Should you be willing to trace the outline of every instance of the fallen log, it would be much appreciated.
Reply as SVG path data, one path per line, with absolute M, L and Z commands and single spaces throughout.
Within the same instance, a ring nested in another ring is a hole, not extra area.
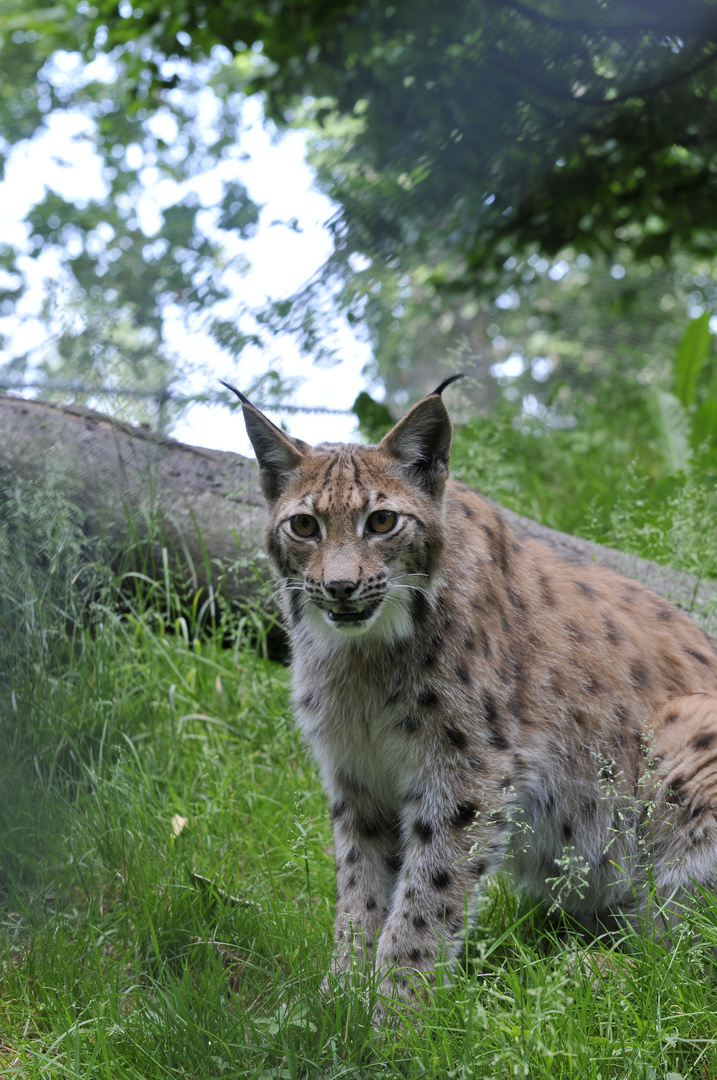
M 135 427 L 86 408 L 31 401 L 0 392 L 0 477 L 6 487 L 13 476 L 28 480 L 51 477 L 78 507 L 87 539 L 101 541 L 108 560 L 118 559 L 132 544 L 144 568 L 161 567 L 165 552 L 171 572 L 197 589 L 221 589 L 228 600 L 249 600 L 269 573 L 260 545 L 267 516 L 254 462 L 238 454 L 190 446 L 140 427 Z M 595 561 L 645 584 L 689 613 L 706 632 L 717 633 L 717 582 L 700 580 L 692 575 L 555 530 L 494 504 L 520 538 L 536 540 L 575 561 Z
M 26 400 L 0 393 L 0 473 L 6 485 L 13 475 L 28 481 L 50 476 L 80 510 L 83 531 L 89 540 L 100 541 L 110 562 L 135 544 L 143 567 L 162 567 L 162 549 L 167 551 L 171 571 L 182 578 L 189 576 L 196 588 L 217 586 L 220 568 L 234 567 L 224 586 L 230 597 L 248 597 L 257 589 L 252 567 L 258 557 L 266 513 L 254 463 L 240 455 L 187 445 L 140 427 L 129 425 L 87 408 Z

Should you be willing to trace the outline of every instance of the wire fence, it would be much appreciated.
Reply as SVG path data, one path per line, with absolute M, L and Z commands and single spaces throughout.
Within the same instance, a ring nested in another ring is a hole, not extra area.
M 225 405 L 234 404 L 235 399 L 229 394 L 219 391 L 191 395 L 177 393 L 165 387 L 150 390 L 109 385 L 85 384 L 73 381 L 51 380 L 16 380 L 0 377 L 0 390 L 19 393 L 32 390 L 60 393 L 80 394 L 90 396 L 100 396 L 104 395 L 147 400 L 153 400 L 160 410 L 167 403 L 186 404 Z M 270 398 L 263 403 L 263 407 L 279 412 L 345 416 L 355 415 L 351 409 L 339 409 L 322 406 L 308 406 L 291 404 Z

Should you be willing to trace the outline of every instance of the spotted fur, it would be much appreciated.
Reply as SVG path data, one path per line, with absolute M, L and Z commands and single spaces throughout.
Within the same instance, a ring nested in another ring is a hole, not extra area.
M 673 899 L 695 882 L 711 887 L 717 878 L 717 648 L 699 629 L 667 601 L 597 565 L 568 562 L 536 543 L 518 543 L 500 516 L 468 486 L 447 479 L 451 423 L 438 391 L 415 406 L 378 446 L 307 444 L 288 437 L 245 401 L 244 414 L 270 510 L 266 544 L 278 581 L 280 601 L 291 634 L 294 700 L 299 723 L 319 765 L 332 813 L 336 864 L 336 971 L 347 968 L 352 953 L 393 973 L 387 986 L 400 995 L 413 994 L 408 974 L 433 971 L 438 956 L 456 951 L 467 904 L 482 881 L 500 867 L 509 867 L 520 884 L 585 921 L 618 913 L 634 917 L 646 902 L 650 877 L 660 897 Z

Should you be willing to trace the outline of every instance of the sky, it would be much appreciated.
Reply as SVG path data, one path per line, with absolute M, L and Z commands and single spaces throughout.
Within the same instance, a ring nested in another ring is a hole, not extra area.
M 331 239 L 324 223 L 335 213 L 335 206 L 315 187 L 312 171 L 305 161 L 306 137 L 302 131 L 290 131 L 277 139 L 262 124 L 257 102 L 251 105 L 257 116 L 242 138 L 241 149 L 249 155 L 234 174 L 246 187 L 250 198 L 262 206 L 258 230 L 252 238 L 239 244 L 252 268 L 242 283 L 243 300 L 259 309 L 269 299 L 288 298 L 317 272 L 331 252 Z M 296 405 L 348 410 L 366 383 L 361 371 L 371 358 L 370 347 L 353 334 L 345 322 L 339 323 L 336 336 L 343 359 L 337 367 L 315 367 L 291 340 L 277 341 L 276 358 L 283 375 L 303 379 L 291 401 Z M 226 449 L 238 449 L 232 442 L 241 423 L 237 414 L 209 406 L 196 406 L 187 420 L 178 425 L 173 434 L 184 441 Z M 291 433 L 309 442 L 349 440 L 356 427 L 352 416 L 282 413 L 281 417 Z M 225 376 L 241 389 L 267 368 L 267 351 L 250 346 L 243 351 L 238 370 Z M 299 231 L 279 223 L 293 218 L 298 219 Z M 223 358 L 215 345 L 218 376 Z
M 220 164 L 216 175 L 205 175 L 192 184 L 208 207 L 221 195 L 220 179 L 235 179 L 244 184 L 250 196 L 261 208 L 256 235 L 235 245 L 251 265 L 248 273 L 235 283 L 243 302 L 259 309 L 269 300 L 288 298 L 320 268 L 331 251 L 331 239 L 325 224 L 336 208 L 315 186 L 313 174 L 306 161 L 306 133 L 295 129 L 280 136 L 264 123 L 260 101 L 250 98 L 245 101 L 242 133 L 236 156 Z M 334 338 L 342 359 L 338 366 L 315 367 L 290 338 L 276 339 L 268 349 L 245 348 L 237 365 L 204 333 L 191 331 L 183 320 L 169 318 L 166 324 L 166 338 L 187 376 L 182 389 L 190 394 L 217 390 L 220 377 L 244 389 L 267 368 L 277 368 L 285 378 L 298 380 L 292 404 L 348 411 L 360 390 L 368 387 L 362 371 L 371 356 L 369 344 L 358 339 L 345 322 L 337 321 Z M 92 123 L 76 110 L 59 114 L 50 114 L 44 133 L 13 148 L 0 187 L 0 235 L 8 242 L 22 245 L 26 234 L 22 220 L 30 207 L 42 199 L 48 187 L 70 200 L 102 199 L 104 188 L 99 161 L 87 136 Z M 172 430 L 173 437 L 192 444 L 245 453 L 251 453 L 239 413 L 220 406 L 194 405 Z M 24 261 L 34 286 L 21 303 L 22 325 L 11 317 L 0 318 L 0 332 L 9 336 L 14 353 L 42 344 L 47 329 L 33 316 L 38 313 L 47 281 L 58 275 L 58 262 L 51 252 Z M 356 428 L 352 416 L 285 412 L 271 416 L 276 422 L 283 421 L 291 433 L 310 442 L 349 440 Z M 164 192 L 150 186 L 137 214 L 149 237 L 158 222 Z M 298 229 L 282 223 L 294 218 Z M 0 353 L 0 363 L 9 357 Z

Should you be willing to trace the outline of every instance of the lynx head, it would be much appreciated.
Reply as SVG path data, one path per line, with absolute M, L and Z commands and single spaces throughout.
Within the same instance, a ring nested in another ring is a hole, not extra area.
M 282 606 L 292 633 L 302 626 L 332 643 L 363 634 L 389 641 L 409 636 L 415 621 L 427 617 L 443 544 L 443 493 L 447 476 L 452 427 L 441 393 L 456 375 L 414 406 L 376 447 L 353 444 L 323 444 L 313 447 L 281 431 L 232 386 L 225 384 L 241 398 L 247 431 L 259 464 L 261 486 L 271 511 L 266 536 L 267 552 L 279 579 Z

